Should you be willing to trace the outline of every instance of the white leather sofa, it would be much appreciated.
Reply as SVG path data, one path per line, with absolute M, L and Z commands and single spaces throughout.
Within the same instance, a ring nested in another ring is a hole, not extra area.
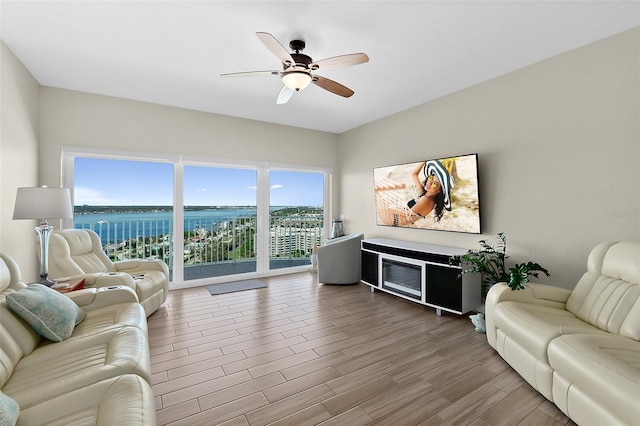
M 122 286 L 111 288 L 92 288 L 55 296 L 62 297 L 65 304 L 69 303 L 68 297 L 82 308 L 84 319 L 73 330 L 69 337 L 59 342 L 52 342 L 40 336 L 15 310 L 8 299 L 23 293 L 27 286 L 22 280 L 17 264 L 8 256 L 0 255 L 0 407 L 1 415 L 7 415 L 5 401 L 12 407 L 19 407 L 17 425 L 67 425 L 71 424 L 104 425 L 156 425 L 154 398 L 149 383 L 151 373 L 145 313 L 132 289 Z M 55 290 L 42 289 L 51 292 Z
M 488 293 L 485 307 L 487 339 L 490 345 L 528 382 L 579 425 L 635 425 L 640 421 L 640 243 L 636 242 L 602 243 L 591 251 L 587 263 L 587 270 L 572 291 L 542 284 L 528 284 L 525 290 L 513 291 L 503 283 L 493 286 Z
M 360 282 L 361 274 L 361 242 L 364 238 L 364 234 L 358 233 L 327 240 L 325 244 L 317 249 L 318 271 L 318 282 L 328 284 L 352 284 Z
M 168 293 L 169 270 L 166 264 L 159 260 L 127 260 L 112 262 L 103 250 L 100 238 L 93 230 L 64 229 L 53 231 L 50 236 L 49 246 L 48 267 L 49 277 L 55 280 L 85 276 L 85 287 L 107 287 L 117 285 L 127 286 L 133 289 L 148 316 L 157 310 L 166 300 Z

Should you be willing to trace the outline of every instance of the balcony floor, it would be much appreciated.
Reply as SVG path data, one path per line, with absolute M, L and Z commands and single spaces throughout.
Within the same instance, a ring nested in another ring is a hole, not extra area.
M 199 265 L 193 265 L 185 266 L 184 273 L 184 281 L 206 278 L 240 274 L 254 272 L 256 271 L 256 261 L 240 261 L 238 262 L 219 262 L 211 264 Z M 270 270 L 300 266 L 311 265 L 309 259 L 270 259 Z M 170 270 L 172 278 L 172 271 Z

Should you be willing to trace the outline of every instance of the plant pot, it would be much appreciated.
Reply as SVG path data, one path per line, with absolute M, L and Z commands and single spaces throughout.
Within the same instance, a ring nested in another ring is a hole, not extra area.
M 471 321 L 475 327 L 475 331 L 479 332 L 480 333 L 486 333 L 485 318 L 484 314 L 482 313 L 478 313 L 474 315 L 470 315 L 469 317 Z

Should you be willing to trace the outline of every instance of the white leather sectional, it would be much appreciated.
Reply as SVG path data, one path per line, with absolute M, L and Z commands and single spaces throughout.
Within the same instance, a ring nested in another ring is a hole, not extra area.
M 17 264 L 8 256 L 0 255 L 0 391 L 19 405 L 18 425 L 59 425 L 82 424 L 121 425 L 156 425 L 154 398 L 149 384 L 150 370 L 146 315 L 133 290 L 123 286 L 85 289 L 67 294 L 87 315 L 74 329 L 70 337 L 60 342 L 52 342 L 43 338 L 8 306 L 7 299 L 9 295 L 27 287 L 22 281 Z
M 525 290 L 513 291 L 503 283 L 493 286 L 488 293 L 486 303 L 486 326 L 488 342 L 528 382 L 579 425 L 637 425 L 640 420 L 640 243 L 636 242 L 602 243 L 591 251 L 587 263 L 587 271 L 572 291 L 542 284 L 528 284 Z

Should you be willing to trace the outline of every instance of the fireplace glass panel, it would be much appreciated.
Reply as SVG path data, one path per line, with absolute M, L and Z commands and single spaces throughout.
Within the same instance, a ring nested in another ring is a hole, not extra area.
M 422 300 L 422 267 L 418 265 L 386 259 L 382 258 L 382 288 L 417 300 Z

